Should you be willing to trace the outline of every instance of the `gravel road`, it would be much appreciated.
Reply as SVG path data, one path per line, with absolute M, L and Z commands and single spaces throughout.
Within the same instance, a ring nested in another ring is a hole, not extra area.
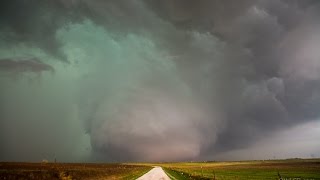
M 170 179 L 167 175 L 163 170 L 161 167 L 156 167 L 152 169 L 148 172 L 136 180 L 170 180 Z

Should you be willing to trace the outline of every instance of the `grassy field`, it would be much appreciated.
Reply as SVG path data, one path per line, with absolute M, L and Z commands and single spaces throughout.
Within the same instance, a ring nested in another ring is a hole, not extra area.
M 204 162 L 172 163 L 137 163 L 115 164 L 84 164 L 56 163 L 0 163 L 0 180 L 5 179 L 58 179 L 66 180 L 75 179 L 136 179 L 154 167 L 151 166 L 161 166 L 172 180 L 178 179 L 180 180 L 189 179 L 205 179 L 228 180 L 257 180 L 272 179 L 274 180 L 282 178 L 284 180 L 320 180 L 320 159 L 292 159 L 290 160 L 249 161 L 229 162 Z
M 167 174 L 173 179 L 206 179 L 229 180 L 240 180 L 257 179 L 261 180 L 266 179 L 275 179 L 292 180 L 296 178 L 295 180 L 320 180 L 320 159 L 311 159 L 307 160 L 297 159 L 293 159 L 289 160 L 251 161 L 229 162 L 211 162 L 201 163 L 197 162 L 193 163 L 166 163 L 152 164 L 163 167 Z
M 139 177 L 151 169 L 153 167 L 147 166 L 138 165 L 116 164 L 80 164 L 60 163 L 0 163 L 0 180 L 33 179 L 59 179 L 63 180 L 80 179 L 135 179 Z

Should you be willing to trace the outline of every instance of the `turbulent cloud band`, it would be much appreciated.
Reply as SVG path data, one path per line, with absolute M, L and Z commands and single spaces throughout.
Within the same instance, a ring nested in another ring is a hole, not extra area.
M 75 0 L 65 1 L 11 1 L 1 1 L 0 18 L 0 73 L 4 74 L 4 59 L 28 55 L 42 60 L 40 63 L 45 70 L 54 69 L 55 73 L 51 76 L 44 73 L 40 81 L 46 86 L 60 85 L 55 91 L 46 89 L 41 90 L 49 104 L 54 99 L 55 105 L 46 107 L 42 117 L 36 109 L 31 115 L 26 113 L 25 120 L 34 126 L 41 121 L 29 120 L 52 116 L 44 121 L 56 124 L 56 128 L 79 129 L 70 133 L 65 132 L 66 137 L 75 136 L 80 147 L 85 147 L 79 154 L 86 154 L 90 160 L 110 160 L 117 161 L 140 160 L 195 160 L 232 150 L 249 147 L 266 136 L 284 129 L 319 119 L 320 93 L 320 54 L 317 48 L 320 43 L 319 2 L 310 0 L 304 1 L 286 1 L 248 0 L 242 1 L 224 0 L 126 1 Z M 4 113 L 2 124 L 13 129 L 21 117 L 12 118 L 14 113 L 22 112 L 25 107 L 16 110 L 6 101 L 2 101 L 1 109 Z M 11 143 L 11 133 L 5 132 L 0 138 L 2 144 L 9 147 L 3 153 L 12 156 L 22 153 L 9 151 L 26 145 Z M 27 89 L 34 88 L 39 89 L 39 84 L 24 84 L 24 79 L 16 80 L 2 76 L 1 80 L 3 84 L 13 84 Z M 2 88 L 1 96 L 16 97 L 17 92 Z M 20 98 L 14 98 L 15 103 L 21 103 Z M 54 123 L 53 117 L 63 119 Z M 37 135 L 30 132 L 30 140 Z M 57 108 L 64 103 L 65 109 Z M 30 142 L 36 147 L 42 145 Z M 56 100 L 50 96 L 61 97 Z M 58 147 L 53 151 L 60 152 Z M 16 61 L 17 65 L 24 62 Z

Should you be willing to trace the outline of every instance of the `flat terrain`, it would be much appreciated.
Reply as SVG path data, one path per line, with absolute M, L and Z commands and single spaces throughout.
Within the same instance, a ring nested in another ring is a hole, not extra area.
M 170 180 L 170 179 L 166 173 L 165 173 L 161 167 L 156 167 L 154 168 L 144 175 L 137 179 L 138 180 Z
M 171 179 L 200 179 L 235 180 L 242 180 L 255 179 L 253 180 L 273 179 L 273 180 L 282 178 L 283 180 L 287 179 L 288 180 L 295 178 L 295 180 L 320 180 L 320 159 L 292 159 L 288 160 L 280 160 L 258 161 L 251 161 L 229 162 L 205 162 L 183 163 L 162 163 L 152 164 L 155 166 L 160 166 L 164 169 Z
M 0 163 L 0 180 L 33 179 L 46 179 L 50 180 L 59 179 L 63 180 L 80 179 L 135 179 L 141 176 L 153 168 L 149 166 L 136 165 L 116 164 L 86 164 L 78 163 L 80 164 L 60 163 Z
M 50 163 L 0 163 L 0 180 L 7 179 L 61 179 L 65 180 L 72 179 L 136 179 L 140 177 L 143 179 L 159 179 L 159 175 L 165 179 L 167 179 L 162 170 L 163 169 L 170 179 L 205 179 L 228 180 L 259 180 L 269 179 L 276 180 L 281 178 L 284 180 L 294 180 L 320 180 L 320 159 L 292 159 L 288 160 L 249 161 L 227 162 L 190 162 L 168 163 L 137 163 L 115 164 L 90 164 Z M 162 167 L 154 170 L 154 166 Z

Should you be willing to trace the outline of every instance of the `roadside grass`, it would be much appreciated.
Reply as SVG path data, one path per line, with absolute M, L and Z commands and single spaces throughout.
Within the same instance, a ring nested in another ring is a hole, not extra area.
M 163 168 L 167 175 L 173 180 L 190 180 L 195 179 L 208 180 L 213 178 L 207 178 L 199 176 L 192 176 L 192 175 L 185 172 L 178 171 L 173 169 L 167 168 Z
M 134 165 L 120 164 L 101 164 L 79 163 L 73 163 L 75 164 L 67 163 L 0 163 L 0 179 L 35 179 L 33 180 L 42 179 L 58 179 L 62 180 L 83 179 L 135 179 L 141 176 L 152 168 L 151 166 Z
M 66 180 L 75 179 L 135 179 L 146 173 L 154 167 L 152 166 L 160 166 L 172 180 L 186 180 L 195 179 L 204 180 L 208 179 L 221 180 L 245 180 L 282 179 L 316 180 L 320 180 L 320 159 L 292 159 L 288 160 L 251 161 L 223 162 L 189 162 L 167 163 L 137 163 L 115 164 L 100 164 L 80 163 L 76 164 L 68 163 L 0 163 L 0 179 L 62 179 Z
M 229 162 L 205 162 L 183 163 L 164 163 L 154 164 L 154 165 L 163 167 L 167 174 L 173 179 L 205 179 L 228 180 L 246 180 L 251 179 L 255 180 L 268 179 L 294 179 L 294 178 L 302 180 L 320 180 L 320 159 L 292 159 L 288 160 L 281 160 L 259 161 L 251 161 Z
M 133 180 L 138 178 L 145 174 L 153 168 L 150 166 L 145 166 L 145 168 L 144 169 L 140 169 L 139 167 L 139 169 L 130 171 L 128 174 L 121 178 L 121 179 L 128 180 Z

